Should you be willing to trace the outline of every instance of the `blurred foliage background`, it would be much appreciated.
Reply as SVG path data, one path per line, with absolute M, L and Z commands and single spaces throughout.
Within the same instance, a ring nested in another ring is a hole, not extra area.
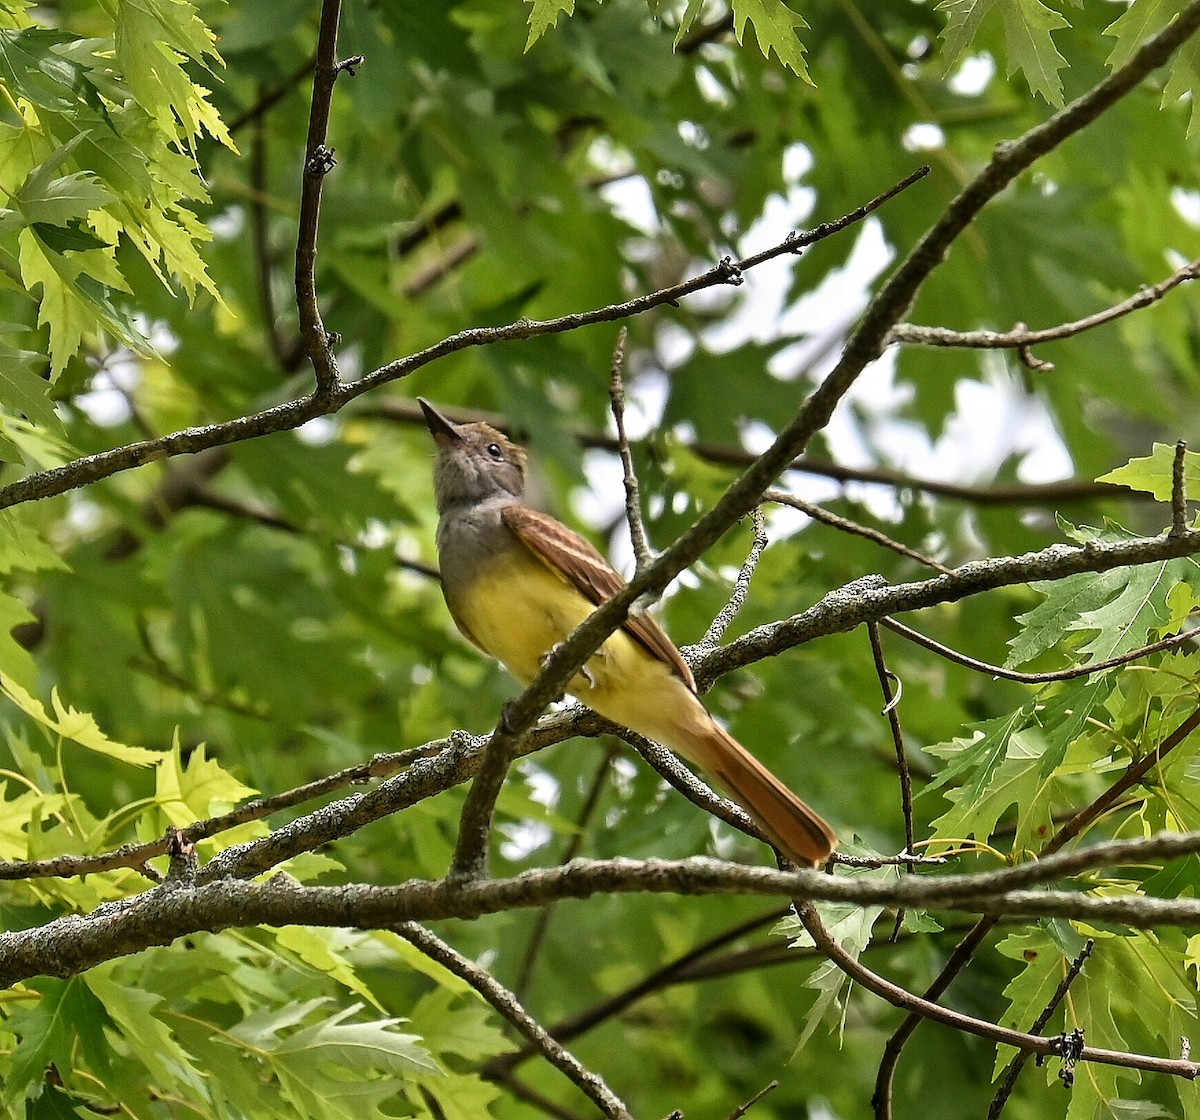
M 739 5 L 581 0 L 573 14 L 501 0 L 346 0 L 339 53 L 366 58 L 334 91 L 316 286 L 346 379 L 468 328 L 618 303 L 848 212 L 927 161 L 934 173 L 865 223 L 723 288 L 631 320 L 627 368 L 634 447 L 653 545 L 665 547 L 723 492 L 738 457 L 765 444 L 827 370 L 874 285 L 994 150 L 1096 83 L 1182 4 L 807 0 L 785 19 L 774 0 Z M 19 860 L 107 849 L 460 728 L 489 731 L 514 683 L 455 635 L 435 584 L 429 442 L 412 399 L 496 414 L 536 455 L 540 504 L 626 557 L 619 464 L 596 440 L 606 432 L 615 326 L 457 352 L 300 429 L 149 465 L 4 514 L 2 857 Z M 171 0 L 3 0 L 0 20 L 0 481 L 144 438 L 251 414 L 308 391 L 291 287 L 318 4 Z M 257 928 L 189 939 L 64 980 L 31 981 L 2 995 L 3 1100 L 17 1115 L 57 1117 L 91 1106 L 132 1116 L 587 1116 L 587 1105 L 543 1062 L 488 1082 L 478 1066 L 510 1045 L 496 1020 L 467 988 L 388 933 Z M 1011 352 L 898 347 L 870 369 L 784 486 L 952 565 L 1044 546 L 1085 527 L 1158 532 L 1170 511 L 1081 483 L 1196 429 L 1198 303 L 1186 287 L 1130 317 L 1036 351 L 1054 370 L 1029 370 Z M 530 956 L 539 914 L 521 911 L 441 929 L 553 1024 L 623 989 L 725 930 L 766 915 L 685 983 L 663 986 L 572 1042 L 641 1115 L 721 1119 L 777 1078 L 751 1116 L 864 1116 L 881 1047 L 900 1013 L 835 985 L 823 960 L 786 947 L 763 901 L 624 896 L 561 905 Z M 922 290 L 912 321 L 961 329 L 1053 326 L 1109 307 L 1197 256 L 1200 192 L 1193 46 L 996 198 Z M 831 820 L 849 851 L 896 853 L 905 843 L 894 759 L 866 635 L 859 630 L 791 650 L 721 679 L 706 699 L 732 730 Z M 504 794 L 496 875 L 555 862 L 564 855 L 765 858 L 764 848 L 706 819 L 637 760 L 597 742 L 569 741 L 519 765 Z M 1105 733 L 1080 733 L 1053 774 L 1014 770 L 1033 736 L 1004 742 L 1007 770 L 969 771 L 916 801 L 918 837 L 992 839 L 959 865 L 989 869 L 1038 823 L 1082 804 L 1194 694 L 1194 655 L 1170 655 L 1161 674 L 1106 676 L 1087 700 Z M 1182 934 L 1105 932 L 1065 1015 L 1097 1044 L 1173 1053 L 1195 1016 L 1194 954 Z M 1035 694 L 884 636 L 917 786 Z M 918 580 L 926 569 L 874 543 L 772 506 L 769 545 L 730 637 L 790 615 L 862 574 Z M 462 799 L 455 789 L 286 867 L 301 880 L 393 883 L 445 873 Z M 998 932 L 952 992 L 955 1006 L 1026 1029 L 1083 938 L 1066 922 Z M 1196 603 L 1194 564 L 1159 572 L 1140 614 L 1117 579 L 1071 616 L 1030 652 L 1033 668 L 1062 668 L 1110 632 L 1133 647 L 1181 624 Z M 927 1026 L 907 1050 L 896 1087 L 896 1116 L 981 1116 L 991 1097 L 995 1047 Z M 1089 1068 L 1068 1099 L 1049 1070 L 1028 1069 L 1009 1107 L 1011 1116 L 1200 1115 L 1191 1085 Z M 913 624 L 966 654 L 1001 663 L 1028 613 L 1056 592 L 1021 587 L 925 612 Z M 725 600 L 752 540 L 744 523 L 680 579 L 661 611 L 677 643 L 697 642 Z M 4 883 L 0 916 L 15 930 L 143 888 L 129 868 L 84 878 Z M 964 927 L 914 914 L 893 945 L 888 914 L 867 950 L 873 966 L 916 991 L 931 981 Z M 1191 820 L 1191 756 L 1114 824 L 1128 832 Z M 266 831 L 257 823 L 203 842 L 201 856 Z M 890 472 L 882 483 L 830 478 L 829 467 Z M 796 1049 L 817 999 L 826 1014 Z

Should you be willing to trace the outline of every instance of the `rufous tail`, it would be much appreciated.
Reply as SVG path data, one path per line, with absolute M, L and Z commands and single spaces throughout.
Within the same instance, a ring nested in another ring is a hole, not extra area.
M 823 864 L 836 848 L 837 838 L 829 825 L 812 809 L 789 789 L 714 720 L 710 719 L 702 733 L 692 732 L 685 754 L 691 757 L 726 789 L 756 822 L 775 846 L 792 861 L 803 867 Z

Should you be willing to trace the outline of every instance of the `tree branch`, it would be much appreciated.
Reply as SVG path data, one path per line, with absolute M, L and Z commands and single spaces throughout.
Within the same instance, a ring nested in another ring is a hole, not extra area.
M 909 876 L 893 881 L 740 865 L 699 857 L 686 860 L 577 860 L 565 866 L 534 870 L 504 880 L 412 881 L 396 886 L 301 886 L 284 874 L 262 882 L 206 877 L 203 867 L 193 881 L 164 883 L 128 900 L 105 904 L 86 917 L 66 916 L 32 929 L 0 933 L 0 987 L 37 975 L 70 976 L 104 961 L 200 931 L 263 925 L 312 925 L 369 929 L 390 928 L 401 922 L 476 918 L 489 913 L 541 906 L 564 899 L 623 893 L 764 896 L 876 906 L 917 907 L 999 915 L 1057 917 L 1090 922 L 1115 922 L 1134 928 L 1200 924 L 1200 899 L 1133 896 L 1091 896 L 1076 890 L 1040 889 L 1044 883 L 1111 866 L 1192 855 L 1200 851 L 1200 833 L 1162 833 L 1146 839 L 1106 842 L 998 871 L 944 876 Z M 1195 1077 L 1200 1063 L 1177 1064 Z
M 652 556 L 647 540 L 641 506 L 640 489 L 624 424 L 625 404 L 625 394 L 622 373 L 627 337 L 627 327 L 621 326 L 612 359 L 609 394 L 620 459 L 622 464 L 627 524 L 637 569 L 641 569 L 651 562 Z
M 753 574 L 769 542 L 766 532 L 764 515 L 761 506 L 755 506 L 750 512 L 753 527 L 752 544 L 745 560 L 741 566 L 729 599 L 715 617 L 709 628 L 697 644 L 698 650 L 711 650 L 719 644 L 728 628 L 746 602 Z
M 1144 491 L 1132 491 L 1116 484 L 1098 483 L 1088 479 L 1069 479 L 1051 483 L 978 486 L 916 476 L 895 469 L 851 467 L 801 456 L 788 465 L 788 470 L 824 477 L 838 482 L 872 484 L 989 506 L 1018 505 L 1037 506 L 1111 499 L 1153 501 L 1153 495 Z M 418 406 L 408 401 L 386 398 L 377 400 L 356 410 L 355 414 L 401 423 L 425 424 Z M 720 465 L 744 468 L 754 461 L 756 456 L 742 448 L 705 441 L 688 444 L 688 450 L 705 461 Z M 511 427 L 503 415 L 485 410 L 438 406 L 455 423 L 485 422 L 512 436 Z M 569 434 L 584 447 L 616 452 L 620 449 L 617 439 L 605 433 L 576 428 Z
M 334 85 L 342 69 L 353 69 L 337 62 L 337 39 L 342 0 L 323 0 L 313 76 L 313 90 L 303 169 L 295 269 L 295 287 L 300 333 L 304 350 L 313 366 L 316 384 L 313 400 L 322 403 L 332 400 L 339 386 L 339 377 L 329 338 L 322 321 L 317 297 L 315 272 L 319 218 L 323 180 L 335 164 L 332 150 L 325 147 Z
M 863 537 L 897 553 L 944 574 L 949 574 L 952 570 L 934 559 L 891 538 L 879 531 L 833 513 L 814 503 L 809 502 L 782 491 L 772 489 L 764 492 L 764 500 L 784 505 L 804 513 L 811 518 L 844 532 Z
M 1191 530 L 1181 535 L 1139 538 L 1109 544 L 1093 543 L 1077 546 L 1058 544 L 1016 557 L 990 558 L 965 564 L 948 574 L 906 584 L 888 585 L 879 577 L 864 577 L 831 592 L 802 613 L 756 629 L 706 655 L 697 667 L 697 680 L 706 685 L 723 674 L 820 636 L 842 632 L 868 621 L 883 621 L 887 615 L 927 608 L 998 588 L 1047 579 L 1060 579 L 1083 571 L 1098 572 L 1131 565 L 1159 562 L 1200 552 L 1200 532 Z
M 1066 669 L 1041 673 L 1030 673 L 1013 670 L 976 659 L 955 650 L 891 618 L 883 618 L 881 624 L 917 644 L 956 664 L 999 678 L 1022 683 L 1039 684 L 1075 679 L 1107 670 L 1184 644 L 1197 642 L 1197 633 L 1190 629 L 1127 652 L 1115 657 Z
M 611 322 L 637 315 L 662 305 L 672 305 L 690 294 L 723 284 L 738 284 L 743 271 L 776 257 L 797 252 L 861 220 L 929 171 L 924 167 L 874 199 L 836 221 L 790 235 L 772 248 L 735 262 L 726 258 L 705 272 L 673 286 L 606 307 L 539 321 L 521 319 L 505 326 L 469 328 L 449 336 L 419 352 L 376 369 L 353 382 L 339 384 L 325 393 L 321 391 L 225 422 L 191 427 L 154 439 L 140 441 L 81 458 L 47 470 L 34 472 L 0 488 L 0 509 L 65 493 L 146 463 L 296 428 L 318 416 L 334 414 L 357 397 L 440 359 L 464 349 L 563 333 L 601 322 Z
M 946 1008 L 915 995 L 876 974 L 842 948 L 823 925 L 815 908 L 811 904 L 803 903 L 796 906 L 800 919 L 817 944 L 843 972 L 865 988 L 896 1006 L 922 1017 L 932 1019 L 959 1030 L 1040 1055 L 1062 1056 L 1059 1040 L 1017 1031 Z M 1079 1060 L 1176 1075 L 1193 1081 L 1200 1073 L 1200 1065 L 1190 1061 L 1129 1053 L 1085 1046 Z
M 471 962 L 430 931 L 412 921 L 393 925 L 394 931 L 411 943 L 423 953 L 469 984 L 505 1019 L 533 1044 L 547 1061 L 559 1070 L 611 1120 L 632 1120 L 627 1108 L 599 1075 L 589 1070 L 547 1032 L 522 1006 L 515 995 L 502 986 L 489 972 Z
M 1029 1034 L 1040 1035 L 1076 978 L 1093 949 L 1095 943 L 1090 937 L 1071 963 L 1052 997 L 1032 1025 Z M 1003 1080 L 988 1110 L 987 1120 L 998 1120 L 1008 1099 L 1016 1085 L 1019 1076 L 1031 1053 L 1027 1050 L 1020 1050 L 1006 1069 Z
M 922 346 L 991 349 L 1021 348 L 1072 337 L 1156 303 L 1177 286 L 1200 277 L 1200 257 L 1155 285 L 1142 288 L 1133 296 L 1100 312 L 1072 322 L 1041 330 L 1016 329 L 1006 332 L 984 330 L 960 332 L 946 328 L 899 324 L 891 331 L 891 341 Z

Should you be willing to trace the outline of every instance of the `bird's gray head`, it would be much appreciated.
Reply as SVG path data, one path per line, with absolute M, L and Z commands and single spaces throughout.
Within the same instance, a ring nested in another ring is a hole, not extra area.
M 490 498 L 506 496 L 519 500 L 524 495 L 526 456 L 525 451 L 487 423 L 454 424 L 423 399 L 418 399 L 437 448 L 434 476 L 435 499 L 439 513 L 455 505 L 473 505 Z

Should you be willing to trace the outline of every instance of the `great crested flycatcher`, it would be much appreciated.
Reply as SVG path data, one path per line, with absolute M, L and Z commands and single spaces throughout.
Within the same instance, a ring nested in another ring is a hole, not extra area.
M 620 576 L 588 541 L 558 521 L 523 504 L 526 460 L 525 451 L 486 423 L 455 425 L 421 398 L 420 403 L 438 450 L 433 478 L 439 519 L 437 540 L 444 597 L 456 625 L 467 639 L 503 664 L 524 685 L 534 680 L 547 653 L 624 584 Z M 801 866 L 826 861 L 837 843 L 830 827 L 717 723 L 698 698 L 690 669 L 663 629 L 647 614 L 629 617 L 606 641 L 568 685 L 568 690 L 601 715 L 674 750 L 717 780 L 751 816 L 783 854 Z

